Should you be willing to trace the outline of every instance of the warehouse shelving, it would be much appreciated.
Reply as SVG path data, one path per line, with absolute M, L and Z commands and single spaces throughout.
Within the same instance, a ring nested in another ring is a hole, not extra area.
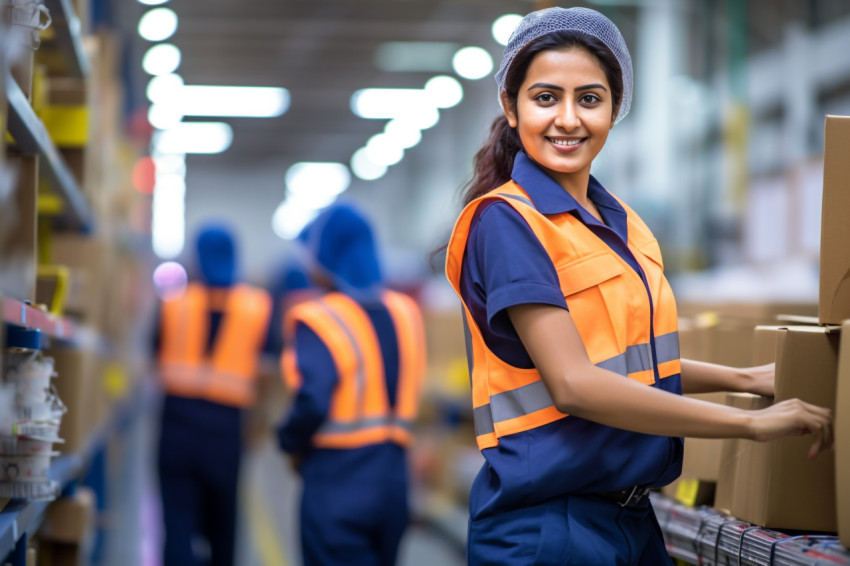
M 2 303 L 3 322 L 29 328 L 37 329 L 49 337 L 67 341 L 77 341 L 83 332 L 71 320 L 47 313 L 28 304 L 9 297 L 0 296 Z
M 93 234 L 96 229 L 93 208 L 68 163 L 29 100 L 31 72 L 10 72 L 8 60 L 0 66 L 0 100 L 4 100 L 8 114 L 4 128 L 11 137 L 0 157 L 0 168 L 5 167 L 5 157 L 15 155 L 35 162 L 43 183 L 37 183 L 32 175 L 18 181 L 17 194 L 26 195 L 16 217 L 26 219 L 32 214 L 37 226 L 46 219 L 34 217 L 39 184 L 63 204 L 49 220 L 49 228 L 76 233 Z M 70 318 L 49 313 L 30 303 L 34 289 L 26 285 L 0 292 L 1 336 L 4 328 L 11 325 L 39 330 L 48 342 L 59 341 L 64 348 L 87 349 L 102 352 L 106 349 L 97 331 Z M 83 46 L 81 24 L 70 0 L 42 0 L 50 13 L 52 25 L 43 36 L 38 59 L 49 75 L 86 81 L 90 70 L 90 63 Z M 138 395 L 130 394 L 120 403 L 113 403 L 102 422 L 85 439 L 82 447 L 53 459 L 47 475 L 64 495 L 71 494 L 89 471 L 97 468 L 102 459 L 97 456 L 106 450 L 109 436 L 120 422 L 136 413 L 130 409 L 138 403 Z M 25 565 L 28 540 L 40 529 L 51 501 L 35 499 L 10 499 L 0 513 L 0 563 L 21 566 Z M 16 251 L 35 255 L 36 249 L 24 224 L 24 245 Z M 24 61 L 21 65 L 26 69 L 29 64 Z M 31 255 L 33 267 L 37 260 Z M 29 263 L 21 267 L 30 269 Z M 1 39 L 5 29 L 0 29 Z M 46 235 L 39 231 L 39 238 Z
M 94 223 L 90 207 L 86 201 L 78 184 L 72 175 L 61 155 L 51 140 L 42 122 L 36 115 L 23 92 L 11 74 L 7 74 L 5 78 L 9 109 L 8 128 L 22 154 L 38 155 L 42 172 L 47 176 L 53 189 L 65 204 L 62 220 L 69 228 L 75 228 L 87 233 L 94 231 Z
M 55 50 L 62 64 L 62 74 L 67 77 L 84 78 L 89 74 L 89 62 L 82 45 L 81 30 L 81 23 L 72 5 L 70 0 L 44 0 L 44 5 L 48 8 L 53 22 L 54 38 L 49 44 L 41 46 L 51 48 L 55 46 Z
M 59 485 L 61 491 L 65 492 L 72 488 L 94 461 L 96 455 L 105 449 L 108 433 L 126 428 L 128 422 L 137 417 L 146 400 L 146 392 L 142 390 L 144 386 L 140 384 L 138 390 L 113 407 L 107 420 L 89 439 L 84 449 L 78 453 L 68 454 L 57 457 L 51 464 L 47 475 Z M 11 500 L 0 512 L 0 558 L 7 559 L 3 564 L 11 562 L 12 566 L 23 566 L 23 562 L 16 561 L 21 548 L 25 547 L 27 539 L 38 531 L 50 501 L 32 500 Z

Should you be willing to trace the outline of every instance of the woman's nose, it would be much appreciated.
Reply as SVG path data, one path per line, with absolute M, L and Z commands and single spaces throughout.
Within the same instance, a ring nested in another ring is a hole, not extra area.
M 578 116 L 576 105 L 572 102 L 566 101 L 559 108 L 556 118 L 556 125 L 563 128 L 568 131 L 575 129 L 580 126 L 580 120 Z

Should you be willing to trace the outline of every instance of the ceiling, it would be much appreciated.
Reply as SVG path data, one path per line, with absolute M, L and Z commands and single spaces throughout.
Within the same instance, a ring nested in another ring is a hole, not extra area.
M 349 162 L 352 154 L 385 125 L 384 121 L 359 119 L 350 111 L 349 101 L 353 92 L 364 87 L 396 87 L 419 88 L 437 72 L 384 72 L 375 65 L 376 50 L 385 42 L 410 41 L 436 41 L 484 47 L 498 61 L 502 48 L 491 36 L 490 26 L 503 13 L 525 13 L 548 3 L 530 0 L 266 0 L 247 2 L 240 0 L 175 0 L 167 4 L 179 15 L 178 31 L 168 40 L 180 48 L 183 57 L 178 72 L 187 84 L 265 86 L 287 87 L 291 95 L 291 109 L 281 117 L 268 119 L 245 118 L 228 120 L 234 128 L 234 140 L 230 149 L 220 156 L 220 160 L 240 162 L 269 160 Z M 137 52 L 147 46 L 137 40 Z M 136 4 L 139 14 L 148 7 Z

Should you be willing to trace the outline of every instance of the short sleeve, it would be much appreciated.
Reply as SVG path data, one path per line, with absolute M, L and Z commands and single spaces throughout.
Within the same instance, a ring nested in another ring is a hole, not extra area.
M 491 350 L 504 360 L 518 367 L 530 367 L 530 361 L 507 315 L 507 307 L 523 304 L 548 304 L 567 309 L 555 268 L 549 255 L 521 214 L 508 204 L 499 200 L 480 207 L 472 221 L 462 267 L 460 287 L 462 296 Z

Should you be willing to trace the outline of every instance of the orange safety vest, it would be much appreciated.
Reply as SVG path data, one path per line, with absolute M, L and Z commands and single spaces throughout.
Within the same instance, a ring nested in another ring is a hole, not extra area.
M 398 338 L 399 354 L 399 377 L 395 406 L 392 410 L 388 401 L 384 364 L 377 335 L 365 310 L 356 301 L 337 291 L 297 305 L 287 313 L 284 323 L 285 348 L 281 359 L 283 376 L 289 388 L 295 392 L 302 384 L 294 346 L 295 325 L 302 322 L 318 335 L 332 355 L 339 379 L 333 393 L 328 417 L 311 439 L 315 447 L 345 449 L 386 442 L 394 442 L 403 446 L 410 445 L 412 426 L 418 412 L 418 404 L 426 365 L 424 330 L 421 314 L 417 305 L 409 296 L 386 289 L 382 295 L 382 301 L 389 311 Z
M 161 381 L 167 393 L 184 397 L 201 398 L 230 406 L 243 407 L 253 404 L 255 398 L 254 383 L 259 354 L 265 338 L 272 305 L 271 298 L 266 291 L 241 284 L 223 292 L 210 290 L 198 283 L 190 283 L 181 295 L 164 301 L 162 309 L 162 343 L 159 356 Z M 224 296 L 221 327 L 216 337 L 212 353 L 208 355 L 209 313 L 218 296 Z
M 651 306 L 642 278 L 629 264 L 570 212 L 546 216 L 538 212 L 527 194 L 512 181 L 470 203 L 461 213 L 455 225 L 447 251 L 446 270 L 448 279 L 459 296 L 462 263 L 471 222 L 478 207 L 487 200 L 503 200 L 522 215 L 552 259 L 569 311 L 592 363 L 648 385 L 655 384 L 656 374 L 661 379 L 681 373 L 676 305 L 672 291 L 664 275 L 660 249 L 650 230 L 634 212 L 620 201 L 628 216 L 628 247 L 645 273 L 652 300 Z M 566 417 L 555 406 L 536 368 L 523 369 L 510 366 L 488 349 L 468 307 L 463 306 L 471 340 L 470 346 L 473 413 L 477 442 L 480 449 L 497 446 L 500 437 L 536 428 Z

